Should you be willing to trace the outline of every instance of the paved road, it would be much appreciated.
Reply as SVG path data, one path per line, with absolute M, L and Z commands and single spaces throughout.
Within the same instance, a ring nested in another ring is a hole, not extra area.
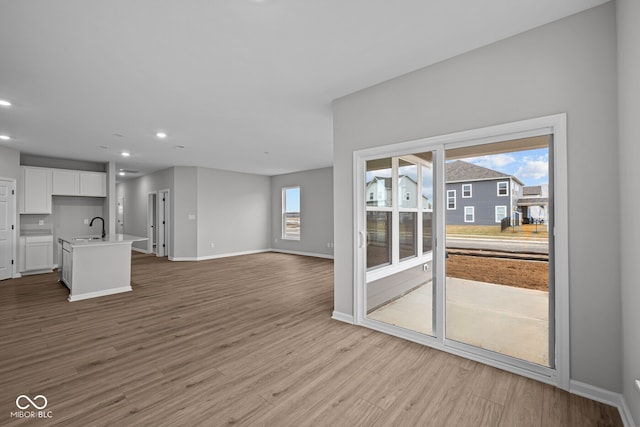
M 548 240 L 522 240 L 500 239 L 465 237 L 447 237 L 446 244 L 447 248 L 474 249 L 478 249 L 499 251 L 535 253 L 548 254 Z

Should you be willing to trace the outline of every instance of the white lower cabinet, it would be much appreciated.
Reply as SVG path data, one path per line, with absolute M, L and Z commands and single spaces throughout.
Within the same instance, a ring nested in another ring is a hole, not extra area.
M 45 236 L 28 236 L 24 237 L 24 268 L 23 272 L 51 271 L 53 267 L 53 237 L 49 235 Z

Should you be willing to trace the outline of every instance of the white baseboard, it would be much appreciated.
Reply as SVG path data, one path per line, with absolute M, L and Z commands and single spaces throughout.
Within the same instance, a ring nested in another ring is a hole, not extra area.
M 95 292 L 91 292 L 77 295 L 69 295 L 68 300 L 70 302 L 72 302 L 86 299 L 93 298 L 115 294 L 120 293 L 132 291 L 131 286 L 122 287 L 105 290 Z
M 197 257 L 169 257 L 169 261 L 200 261 L 214 259 L 229 257 L 245 255 L 255 254 L 259 253 L 270 252 L 270 249 L 262 249 L 260 250 L 256 250 L 239 252 L 231 253 L 219 254 L 207 256 Z
M 577 395 L 588 398 L 595 401 L 619 408 L 618 409 L 624 425 L 627 427 L 633 427 L 638 425 L 634 421 L 625 399 L 621 393 L 617 393 L 574 380 L 570 380 L 570 392 Z
M 132 250 L 140 253 L 149 254 L 153 252 L 149 252 L 145 249 L 143 249 L 135 247 L 132 246 Z
M 305 256 L 315 257 L 327 259 L 334 259 L 333 255 L 322 254 L 306 252 L 298 251 L 287 250 L 281 249 L 271 248 L 270 251 L 272 252 L 289 254 Z
M 354 324 L 354 319 L 352 315 L 350 315 L 343 313 L 335 311 L 333 311 L 332 315 L 332 319 L 340 321 L 351 324 Z

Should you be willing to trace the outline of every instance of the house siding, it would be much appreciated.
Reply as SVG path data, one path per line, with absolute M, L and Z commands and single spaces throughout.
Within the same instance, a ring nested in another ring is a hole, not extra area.
M 456 209 L 446 210 L 446 223 L 452 225 L 496 225 L 495 216 L 495 206 L 506 206 L 507 213 L 512 212 L 513 200 L 512 192 L 513 184 L 509 178 L 498 178 L 494 180 L 472 181 L 452 183 L 446 183 L 446 190 L 456 190 Z M 467 206 L 474 206 L 474 223 L 464 222 L 464 208 Z M 508 182 L 508 196 L 497 196 L 497 183 L 504 181 Z M 468 198 L 462 198 L 462 186 L 466 184 L 472 184 L 472 197 Z

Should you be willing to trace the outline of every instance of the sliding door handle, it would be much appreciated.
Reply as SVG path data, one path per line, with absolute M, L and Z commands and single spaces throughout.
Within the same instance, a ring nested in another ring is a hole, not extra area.
M 358 246 L 359 248 L 363 248 L 364 246 L 364 233 L 360 231 L 358 234 L 359 238 L 359 242 Z

